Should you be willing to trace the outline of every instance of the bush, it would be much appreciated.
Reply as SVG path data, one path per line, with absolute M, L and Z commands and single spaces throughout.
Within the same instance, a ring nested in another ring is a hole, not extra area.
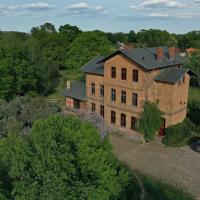
M 162 114 L 162 113 L 159 109 L 157 105 L 157 104 L 152 103 L 148 102 L 145 102 L 144 106 L 144 110 L 140 118 L 139 123 L 139 131 L 141 131 L 144 135 L 145 141 L 148 142 L 152 141 L 153 140 L 156 133 L 159 129 L 160 128 L 163 121 Z
M 189 138 L 191 136 L 194 129 L 194 125 L 193 124 L 190 120 L 191 119 L 186 118 L 182 123 L 179 123 L 175 125 L 171 126 L 167 128 L 166 128 L 165 132 L 165 136 L 163 137 L 163 141 L 162 141 L 165 145 L 170 146 L 175 146 L 181 141 L 186 138 Z
M 188 107 L 188 116 L 192 122 L 196 124 L 197 125 L 199 125 L 200 123 L 200 102 L 195 100 L 192 100 L 194 101 L 189 102 Z

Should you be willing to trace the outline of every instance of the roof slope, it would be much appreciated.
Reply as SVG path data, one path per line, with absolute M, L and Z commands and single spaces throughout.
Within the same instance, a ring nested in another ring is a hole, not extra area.
M 104 75 L 104 64 L 103 62 L 99 62 L 106 57 L 103 56 L 98 56 L 96 57 L 91 60 L 81 68 L 81 72 L 82 71 L 86 73 L 90 73 L 100 75 Z
M 83 101 L 86 101 L 86 86 L 85 82 L 77 81 L 73 83 L 72 82 L 71 88 L 67 90 L 66 88 L 64 91 L 64 96 L 67 97 Z
M 142 66 L 143 68 L 147 70 L 151 70 L 163 68 L 171 66 L 180 65 L 184 63 L 185 61 L 185 59 L 178 54 L 175 55 L 174 59 L 169 59 L 169 48 L 167 47 L 160 47 L 163 48 L 163 58 L 161 61 L 157 61 L 156 51 L 157 47 L 151 48 L 143 47 L 145 48 L 138 48 L 126 50 L 124 49 L 120 49 L 116 51 L 110 55 L 101 60 L 100 61 L 100 62 L 104 62 L 109 59 L 113 56 L 119 53 L 120 53 L 126 56 L 130 59 Z
M 182 79 L 185 74 L 189 71 L 189 69 L 181 68 L 171 68 L 169 69 L 165 69 L 161 71 L 162 72 L 158 74 L 154 79 L 156 81 L 171 83 L 176 83 Z

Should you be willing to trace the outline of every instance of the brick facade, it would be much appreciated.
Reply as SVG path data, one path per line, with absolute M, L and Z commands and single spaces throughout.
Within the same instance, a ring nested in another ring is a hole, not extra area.
M 162 72 L 162 69 L 157 68 L 149 70 L 146 70 L 131 59 L 122 54 L 115 54 L 104 62 L 104 73 L 99 75 L 86 72 L 86 97 L 87 101 L 84 103 L 82 102 L 80 108 L 90 111 L 95 108 L 95 112 L 100 113 L 103 105 L 104 109 L 104 119 L 107 125 L 117 129 L 124 130 L 128 133 L 134 132 L 133 128 L 134 118 L 139 119 L 140 116 L 143 110 L 143 105 L 146 100 L 151 102 L 158 103 L 159 109 L 163 112 L 165 120 L 165 126 L 167 127 L 177 123 L 183 121 L 186 116 L 187 108 L 188 92 L 190 77 L 186 72 L 182 79 L 177 82 L 171 83 L 167 82 L 155 81 L 154 78 Z M 111 114 L 112 110 L 116 115 L 116 120 L 114 124 L 111 123 Z M 125 128 L 120 118 L 126 116 L 126 124 Z M 171 48 L 168 56 L 173 57 L 174 53 Z M 111 98 L 113 89 L 115 92 L 115 101 Z M 100 91 L 102 86 L 104 87 L 104 94 L 103 97 Z M 177 66 L 173 66 L 173 68 L 182 68 L 178 64 Z M 161 54 L 164 52 L 159 52 L 160 58 L 161 60 L 162 58 Z M 121 99 L 124 94 L 126 98 Z M 113 77 L 112 76 L 112 72 L 114 68 Z
M 87 101 L 87 109 L 91 112 L 91 104 L 94 103 L 96 104 L 96 112 L 99 113 L 100 111 L 100 105 L 104 105 L 105 113 L 105 122 L 110 126 L 119 128 L 122 130 L 131 131 L 131 117 L 135 117 L 138 119 L 140 115 L 143 110 L 143 104 L 145 100 L 152 102 L 158 102 L 159 108 L 164 114 L 166 121 L 166 127 L 179 122 L 183 121 L 186 116 L 189 82 L 189 75 L 186 74 L 184 77 L 184 82 L 180 84 L 179 83 L 173 84 L 158 82 L 154 81 L 155 76 L 160 73 L 160 70 L 148 71 L 144 71 L 139 65 L 128 59 L 122 55 L 117 55 L 105 62 L 104 67 L 104 76 L 100 76 L 91 74 L 86 74 L 86 90 L 88 100 Z M 126 128 L 121 127 L 120 120 L 121 114 L 126 114 Z M 133 107 L 132 102 L 132 93 L 136 93 L 138 96 L 138 105 Z M 138 70 L 138 82 L 132 82 L 132 73 L 134 69 Z M 127 80 L 121 80 L 121 69 L 126 67 L 127 73 Z M 126 104 L 121 104 L 121 90 L 126 91 Z M 111 111 L 116 111 L 116 125 L 111 124 Z M 116 101 L 114 102 L 111 101 L 111 89 L 116 89 Z M 116 68 L 116 78 L 111 78 L 111 70 L 112 66 Z M 104 85 L 104 97 L 100 97 L 100 85 Z M 95 95 L 91 94 L 91 83 L 95 83 Z

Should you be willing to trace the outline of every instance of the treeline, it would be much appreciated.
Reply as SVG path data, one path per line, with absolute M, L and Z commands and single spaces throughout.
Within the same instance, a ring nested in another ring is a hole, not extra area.
M 105 55 L 113 51 L 117 48 L 117 42 L 130 43 L 135 47 L 152 46 L 161 46 L 163 45 L 180 47 L 183 50 L 190 47 L 199 48 L 200 46 L 200 31 L 194 31 L 184 35 L 171 34 L 166 31 L 156 30 L 152 29 L 148 30 L 142 30 L 137 33 L 133 31 L 126 33 L 107 33 L 97 30 L 89 32 L 84 32 L 76 26 L 72 26 L 68 24 L 60 27 L 57 31 L 52 23 L 46 23 L 42 26 L 32 28 L 31 33 L 9 32 L 0 32 L 0 99 L 11 100 L 16 96 L 21 96 L 28 93 L 32 95 L 35 94 L 46 95 L 54 91 L 55 85 L 55 79 L 59 77 L 61 72 L 65 71 L 65 79 L 79 75 L 77 71 L 82 65 L 86 63 L 92 58 L 99 55 Z

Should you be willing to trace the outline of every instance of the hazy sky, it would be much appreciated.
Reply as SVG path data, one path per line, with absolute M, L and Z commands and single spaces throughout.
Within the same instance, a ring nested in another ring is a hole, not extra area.
M 70 24 L 79 26 L 83 30 L 90 30 L 99 29 L 104 31 L 115 32 L 120 31 L 127 32 L 131 30 L 139 31 L 141 29 L 157 28 L 166 30 L 177 33 L 184 33 L 193 30 L 200 30 L 200 0 L 89 0 L 85 1 L 69 0 L 46 0 L 42 1 L 30 0 L 0 0 L 0 30 L 30 31 L 31 27 L 40 25 L 46 22 L 54 23 L 57 29 L 61 25 L 69 23 Z

